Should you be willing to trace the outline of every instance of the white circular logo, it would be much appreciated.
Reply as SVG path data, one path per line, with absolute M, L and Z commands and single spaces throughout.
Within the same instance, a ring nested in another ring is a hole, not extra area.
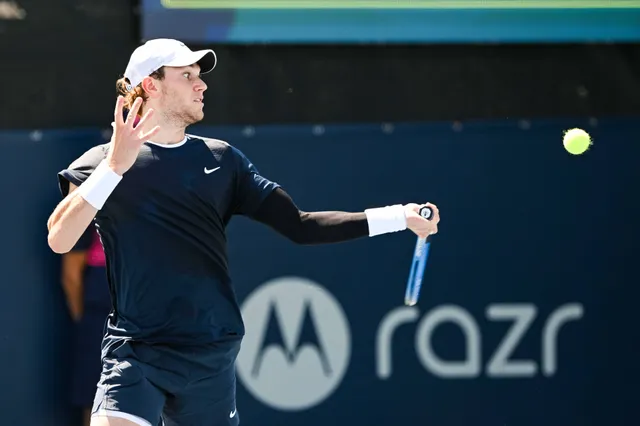
M 320 403 L 332 394 L 342 381 L 350 359 L 350 334 L 348 322 L 340 304 L 330 293 L 317 283 L 301 277 L 283 277 L 268 282 L 256 289 L 243 303 L 242 311 L 246 327 L 246 332 L 238 358 L 237 369 L 240 380 L 255 398 L 274 408 L 287 411 L 304 410 Z

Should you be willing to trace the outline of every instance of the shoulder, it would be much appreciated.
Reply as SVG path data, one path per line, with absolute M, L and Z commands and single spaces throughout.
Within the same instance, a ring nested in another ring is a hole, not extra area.
M 108 152 L 109 147 L 109 143 L 105 143 L 93 147 L 84 152 L 84 153 L 70 164 L 69 169 L 83 168 L 86 167 L 95 166 L 103 160 L 106 156 Z
M 226 141 L 219 139 L 200 136 L 192 134 L 187 134 L 188 138 L 193 140 L 200 141 L 212 150 L 223 150 L 230 149 L 231 145 Z
M 189 134 L 188 137 L 195 140 L 198 140 L 205 144 L 210 152 L 215 156 L 218 161 L 222 161 L 225 159 L 230 159 L 242 163 L 246 157 L 239 149 L 228 142 L 220 139 L 210 138 Z
M 59 188 L 64 197 L 69 193 L 69 181 L 76 186 L 80 186 L 92 173 L 106 156 L 108 152 L 109 143 L 98 145 L 89 149 L 76 159 L 66 168 L 57 173 Z

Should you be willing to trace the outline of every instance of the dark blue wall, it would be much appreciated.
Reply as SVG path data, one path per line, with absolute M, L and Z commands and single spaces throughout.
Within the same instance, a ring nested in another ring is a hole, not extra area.
M 225 139 L 241 148 L 265 175 L 281 183 L 304 210 L 358 210 L 395 203 L 432 201 L 439 206 L 442 217 L 440 232 L 434 240 L 419 304 L 415 308 L 402 307 L 403 295 L 415 239 L 409 231 L 330 246 L 298 247 L 261 225 L 239 217 L 230 224 L 229 243 L 232 271 L 247 320 L 248 333 L 239 364 L 239 410 L 243 424 L 350 425 L 357 421 L 364 424 L 445 425 L 626 425 L 638 420 L 631 404 L 638 401 L 635 383 L 640 377 L 636 362 L 639 334 L 634 310 L 637 298 L 638 191 L 640 147 L 634 133 L 639 119 L 601 119 L 596 122 L 579 119 L 561 121 L 424 124 L 194 128 L 190 132 Z M 5 244 L 0 259 L 4 277 L 0 299 L 0 383 L 0 408 L 8 425 L 68 425 L 72 414 L 65 402 L 69 323 L 59 282 L 59 259 L 46 245 L 46 219 L 59 199 L 55 173 L 87 148 L 104 140 L 99 130 L 1 133 L 4 206 L 1 217 Z M 581 156 L 569 156 L 561 146 L 562 130 L 577 126 L 586 128 L 595 138 L 593 149 Z M 428 343 L 442 362 L 464 361 L 477 348 L 478 369 L 448 376 L 425 360 Z M 466 337 L 479 344 L 468 352 L 463 331 L 452 323 L 439 323 L 427 342 L 425 328 L 432 320 L 457 312 L 478 329 Z M 544 344 L 545 324 L 564 307 L 580 315 L 560 327 L 555 351 Z M 509 375 L 506 368 L 488 369 L 491 359 L 504 350 L 510 362 L 531 360 L 533 373 Z M 380 342 L 381 330 L 394 318 L 406 318 L 386 342 Z M 555 372 L 545 374 L 544 350 L 558 356 Z M 263 364 L 258 376 L 251 376 L 248 368 L 260 354 Z M 267 323 L 270 327 L 271 346 L 259 343 Z M 262 284 L 283 277 L 298 277 L 271 288 Z M 384 353 L 391 356 L 390 371 L 383 368 Z M 297 355 L 286 361 L 281 346 Z M 320 355 L 325 353 L 329 370 L 323 370 Z M 334 298 L 323 298 L 322 288 Z M 335 311 L 345 313 L 343 323 Z

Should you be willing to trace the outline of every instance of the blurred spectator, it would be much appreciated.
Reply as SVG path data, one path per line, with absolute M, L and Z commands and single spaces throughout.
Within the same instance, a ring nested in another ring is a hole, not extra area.
M 104 324 L 111 307 L 111 301 L 107 281 L 104 251 L 97 232 L 91 224 L 73 249 L 64 255 L 62 261 L 62 282 L 70 314 L 75 323 L 72 348 L 73 364 L 71 401 L 73 405 L 83 410 L 83 424 L 88 426 L 90 422 L 90 412 L 101 370 L 101 345 Z

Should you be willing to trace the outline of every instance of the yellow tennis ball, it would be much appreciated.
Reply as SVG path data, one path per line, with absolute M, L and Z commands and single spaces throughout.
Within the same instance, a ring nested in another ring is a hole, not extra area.
M 588 149 L 591 144 L 591 138 L 589 134 L 585 131 L 578 128 L 574 128 L 566 131 L 563 139 L 563 144 L 566 150 L 571 154 L 575 155 L 579 155 L 583 153 Z

